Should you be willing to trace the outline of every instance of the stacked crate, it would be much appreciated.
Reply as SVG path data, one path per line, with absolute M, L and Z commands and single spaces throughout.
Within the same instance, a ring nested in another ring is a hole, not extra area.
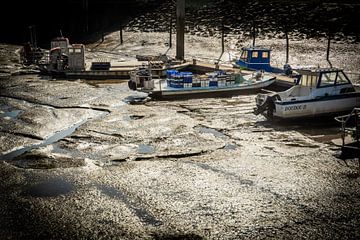
M 193 75 L 191 72 L 180 72 L 180 74 L 183 79 L 184 84 L 184 88 L 190 88 L 192 87 Z
M 205 79 L 201 79 L 201 87 L 209 87 L 209 82 L 210 82 L 208 78 L 203 78 Z
M 164 62 L 160 61 L 149 61 L 149 63 L 151 70 L 160 70 L 164 69 Z
M 179 72 L 176 70 L 168 70 L 166 71 L 167 77 L 167 85 L 168 87 L 177 88 L 191 88 L 192 86 L 193 78 L 193 74 L 190 72 Z
M 193 78 L 192 87 L 201 87 L 201 79 L 199 78 Z
M 211 73 L 208 75 L 209 83 L 209 87 L 218 87 L 218 76 L 216 72 L 215 73 Z
M 183 78 L 182 77 L 180 73 L 175 73 L 172 75 L 171 82 L 171 87 L 176 88 L 183 88 L 184 86 Z

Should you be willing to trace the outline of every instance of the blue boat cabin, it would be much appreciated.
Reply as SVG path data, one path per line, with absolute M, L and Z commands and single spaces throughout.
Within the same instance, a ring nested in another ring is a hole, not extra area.
M 270 66 L 270 54 L 271 50 L 269 49 L 257 47 L 242 47 L 242 52 L 240 57 L 236 62 L 237 65 L 241 67 L 257 70 L 263 70 L 267 72 L 272 72 L 274 71 L 273 67 Z

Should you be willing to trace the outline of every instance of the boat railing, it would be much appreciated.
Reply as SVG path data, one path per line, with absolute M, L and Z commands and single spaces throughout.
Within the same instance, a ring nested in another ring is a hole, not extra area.
M 350 114 L 336 117 L 335 116 L 335 120 L 341 123 L 341 131 L 342 145 L 344 148 L 345 144 L 345 139 L 348 134 L 350 134 L 357 143 L 359 147 L 360 139 L 360 108 L 354 108 Z

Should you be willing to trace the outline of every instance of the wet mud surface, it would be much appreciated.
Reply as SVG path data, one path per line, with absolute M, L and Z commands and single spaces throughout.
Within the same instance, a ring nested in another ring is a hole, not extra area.
M 142 94 L 128 91 L 126 83 L 91 85 L 81 81 L 50 80 L 33 74 L 14 76 L 0 80 L 0 121 L 1 157 L 0 166 L 0 239 L 250 239 L 272 238 L 277 239 L 360 239 L 360 178 L 357 171 L 357 160 L 342 161 L 334 157 L 339 149 L 330 143 L 332 139 L 339 137 L 338 125 L 314 121 L 282 125 L 269 122 L 262 116 L 255 116 L 252 112 L 255 102 L 255 95 L 226 98 L 216 98 L 170 101 L 152 101 L 138 105 L 128 104 L 125 100 Z

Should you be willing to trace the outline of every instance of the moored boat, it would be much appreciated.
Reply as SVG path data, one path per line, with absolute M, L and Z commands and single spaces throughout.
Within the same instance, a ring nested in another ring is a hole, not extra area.
M 341 113 L 349 112 L 354 108 L 360 106 L 360 92 L 357 91 L 349 79 L 341 69 L 333 68 L 307 68 L 296 70 L 300 75 L 296 81 L 295 85 L 286 91 L 276 93 L 258 94 L 256 98 L 256 103 L 257 107 L 253 110 L 256 115 L 261 113 L 269 119 L 295 119 L 319 116 L 332 116 Z
M 194 75 L 190 72 L 179 72 L 175 70 L 171 70 L 167 71 L 167 79 L 152 79 L 148 71 L 143 69 L 133 74 L 132 78 L 129 82 L 129 88 L 133 90 L 137 90 L 148 93 L 151 98 L 158 99 L 183 99 L 205 97 L 224 97 L 242 94 L 256 93 L 275 82 L 276 77 L 264 73 L 259 71 L 252 74 L 244 75 L 244 76 L 239 73 L 227 73 L 223 71 L 218 71 L 204 75 Z
M 82 44 L 70 44 L 68 39 L 63 37 L 59 37 L 51 40 L 51 48 L 44 57 L 43 62 L 39 66 L 43 74 L 72 79 L 90 79 L 99 80 L 106 79 L 104 80 L 115 79 L 128 79 L 130 76 L 130 72 L 135 70 L 140 66 L 146 63 L 154 75 L 163 76 L 165 71 L 164 61 L 145 61 L 147 62 L 139 61 L 117 62 L 116 63 L 103 59 L 91 62 L 91 66 L 86 66 L 85 55 L 85 46 Z
M 278 73 L 282 73 L 288 75 L 292 74 L 292 69 L 290 65 L 289 64 L 285 64 L 283 69 L 271 66 L 271 49 L 263 47 L 255 46 L 251 47 L 243 47 L 240 56 L 235 62 L 234 67 L 238 67 L 253 70 L 262 70 L 266 72 Z

